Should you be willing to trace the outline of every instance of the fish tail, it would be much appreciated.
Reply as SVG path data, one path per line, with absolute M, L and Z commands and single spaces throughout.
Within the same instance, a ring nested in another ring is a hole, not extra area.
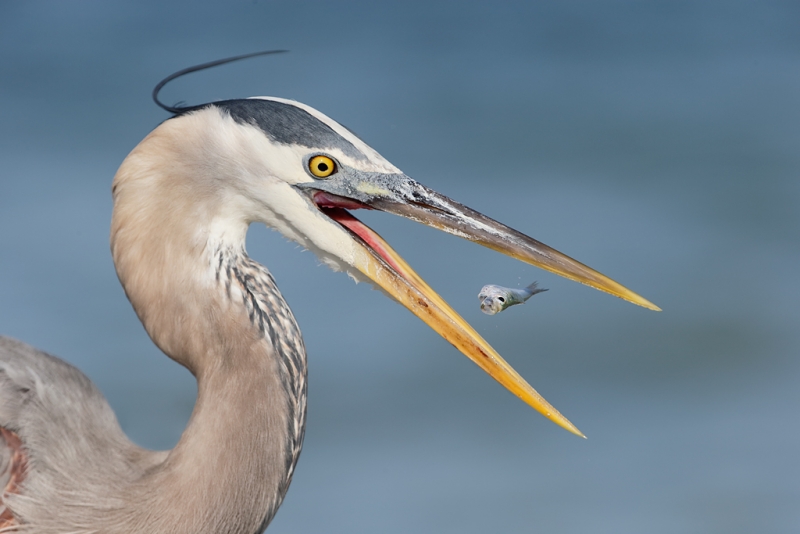
M 535 281 L 525 288 L 525 289 L 531 293 L 531 296 L 535 294 L 540 293 L 549 290 L 545 288 L 539 288 L 538 286 L 538 282 Z

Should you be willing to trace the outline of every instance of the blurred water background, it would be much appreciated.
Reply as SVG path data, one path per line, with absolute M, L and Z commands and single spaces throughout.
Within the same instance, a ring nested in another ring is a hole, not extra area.
M 367 287 L 318 265 L 315 257 L 261 227 L 250 230 L 247 250 L 270 268 L 303 327 L 311 364 L 307 441 L 291 488 L 270 533 L 340 532 L 363 533 L 800 533 L 800 331 L 798 324 L 800 245 L 800 4 L 794 2 L 454 1 L 328 2 L 299 0 L 214 2 L 2 0 L 0 16 L 0 331 L 61 356 L 84 370 L 104 391 L 131 439 L 150 448 L 170 448 L 178 439 L 194 404 L 194 380 L 152 346 L 119 287 L 108 250 L 111 177 L 126 154 L 167 115 L 150 102 L 150 90 L 163 76 L 191 64 L 261 49 L 288 48 L 292 53 L 234 64 L 177 81 L 162 93 L 168 104 L 268 94 L 302 100 L 348 126 L 400 168 L 420 181 L 575 257 L 644 295 L 665 310 L 656 314 L 406 220 L 379 213 L 362 214 L 536 388 L 588 435 L 586 442 L 552 425 L 503 389 L 404 309 Z M 492 318 L 479 312 L 477 292 L 486 283 L 523 287 L 535 279 L 550 291 Z

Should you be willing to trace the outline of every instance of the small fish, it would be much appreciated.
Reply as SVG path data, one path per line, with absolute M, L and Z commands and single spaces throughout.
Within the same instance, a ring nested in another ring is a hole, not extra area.
M 523 303 L 533 295 L 548 290 L 539 288 L 536 281 L 522 289 L 516 289 L 508 288 L 496 285 L 487 285 L 482 288 L 478 296 L 481 302 L 480 306 L 482 311 L 487 314 L 493 315 L 511 306 Z

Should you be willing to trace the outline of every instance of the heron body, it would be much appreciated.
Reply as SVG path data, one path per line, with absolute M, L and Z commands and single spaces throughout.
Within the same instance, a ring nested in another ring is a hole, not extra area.
M 503 385 L 558 424 L 578 434 L 577 429 L 542 398 L 377 235 L 348 212 L 357 208 L 382 209 L 441 229 L 651 308 L 652 304 L 595 271 L 410 179 L 343 126 L 308 106 L 274 97 L 216 102 L 182 111 L 156 128 L 125 159 L 114 179 L 111 248 L 118 276 L 133 307 L 153 342 L 168 356 L 190 370 L 198 381 L 198 395 L 192 416 L 176 447 L 170 451 L 148 451 L 127 440 L 100 391 L 79 371 L 63 361 L 8 338 L 0 338 L 0 470 L 4 470 L 1 525 L 34 533 L 259 533 L 267 527 L 287 491 L 302 446 L 306 411 L 306 353 L 299 327 L 268 270 L 246 256 L 245 237 L 249 223 L 261 222 L 316 253 L 327 265 L 378 286 L 428 324 Z

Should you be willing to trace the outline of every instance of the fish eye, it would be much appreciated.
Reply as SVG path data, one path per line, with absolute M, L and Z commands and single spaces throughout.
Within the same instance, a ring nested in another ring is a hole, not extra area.
M 321 178 L 326 178 L 336 172 L 336 164 L 330 157 L 322 155 L 317 155 L 310 159 L 308 164 L 310 172 L 316 177 Z

